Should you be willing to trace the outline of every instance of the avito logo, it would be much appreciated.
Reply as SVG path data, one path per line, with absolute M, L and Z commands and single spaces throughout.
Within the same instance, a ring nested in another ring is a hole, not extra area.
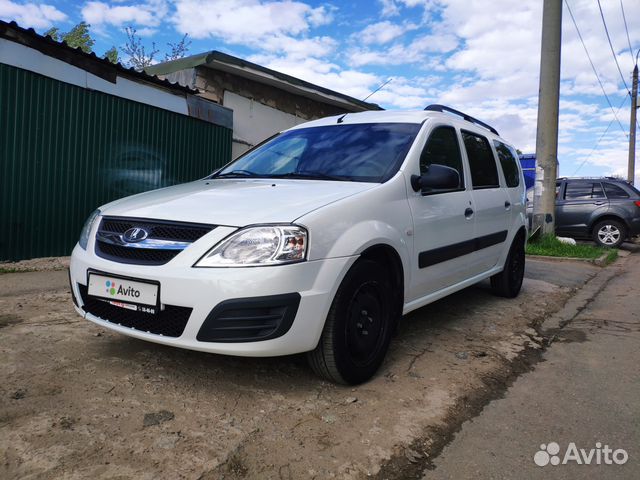
M 120 295 L 128 297 L 136 298 L 140 298 L 140 291 L 130 286 L 125 288 L 121 285 L 118 286 L 115 281 L 110 280 L 106 280 L 106 290 L 111 296 Z
M 603 446 L 601 442 L 595 442 L 595 448 L 590 449 L 578 448 L 574 442 L 569 443 L 563 455 L 561 455 L 561 449 L 559 444 L 555 442 L 550 443 L 540 445 L 540 450 L 536 452 L 533 459 L 536 465 L 543 467 L 549 465 L 565 465 L 571 462 L 574 462 L 579 465 L 610 465 L 614 464 L 618 465 L 622 465 L 627 462 L 629 457 L 625 449 L 613 449 L 606 444 Z

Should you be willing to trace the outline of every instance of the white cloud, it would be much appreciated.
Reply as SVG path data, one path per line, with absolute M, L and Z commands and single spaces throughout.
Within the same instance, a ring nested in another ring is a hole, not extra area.
M 313 8 L 307 4 L 295 1 L 228 0 L 176 0 L 175 5 L 176 9 L 174 21 L 179 32 L 186 33 L 196 39 L 219 37 L 230 43 L 254 45 L 269 36 L 286 35 L 299 35 L 308 31 L 311 26 L 317 26 L 331 21 L 332 15 L 331 10 L 323 7 Z
M 327 6 L 321 6 L 310 10 L 308 16 L 308 20 L 311 26 L 316 27 L 329 24 L 334 21 L 334 13 L 336 9 L 335 7 Z
M 406 44 L 400 43 L 396 43 L 383 49 L 373 49 L 371 48 L 351 50 L 348 54 L 350 63 L 355 66 L 374 65 L 399 65 L 417 63 L 423 63 L 425 67 L 432 62 L 428 62 L 429 57 L 436 58 L 436 54 L 448 53 L 455 49 L 458 43 L 457 39 L 454 36 L 445 34 L 443 35 L 426 34 L 417 37 Z
M 387 17 L 399 15 L 400 11 L 400 8 L 394 0 L 379 0 L 382 9 L 380 14 L 384 17 Z
M 283 56 L 255 55 L 248 59 L 267 67 L 327 88 L 361 99 L 365 97 L 382 82 L 379 76 L 373 74 L 350 69 L 340 69 L 337 64 L 311 57 L 300 59 Z
M 411 28 L 417 28 L 412 25 L 403 25 L 397 24 L 387 21 L 380 22 L 369 25 L 360 32 L 353 35 L 353 37 L 365 44 L 385 44 L 401 35 Z
M 53 6 L 42 3 L 18 3 L 7 0 L 0 0 L 0 19 L 8 21 L 16 21 L 21 27 L 30 27 L 40 29 L 48 28 L 58 22 L 66 21 L 67 15 Z
M 110 25 L 118 27 L 132 25 L 147 27 L 158 27 L 168 13 L 169 9 L 168 3 L 164 0 L 150 0 L 144 3 L 125 5 L 111 5 L 107 3 L 99 1 L 91 1 L 86 3 L 81 10 L 82 17 L 86 22 L 99 29 L 105 25 Z
M 265 51 L 280 55 L 284 55 L 291 60 L 303 59 L 309 57 L 326 57 L 333 53 L 337 43 L 333 38 L 329 37 L 297 38 L 281 35 L 267 37 L 261 41 L 260 46 Z

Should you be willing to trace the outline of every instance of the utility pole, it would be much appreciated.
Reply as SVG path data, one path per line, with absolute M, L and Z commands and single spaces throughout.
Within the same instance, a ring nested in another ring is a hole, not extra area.
M 562 0 L 544 0 L 543 7 L 543 17 L 541 50 L 539 96 L 536 147 L 536 176 L 534 194 L 533 224 L 534 230 L 540 227 L 543 234 L 555 234 L 555 187 L 557 175 L 557 157 L 560 79 L 561 47 Z
M 631 98 L 631 107 L 630 126 L 629 143 L 628 166 L 628 171 L 627 180 L 632 184 L 634 183 L 635 171 L 635 157 L 636 135 L 636 124 L 637 104 L 638 82 L 638 74 L 637 55 L 636 58 L 636 64 L 633 71 L 633 76 Z

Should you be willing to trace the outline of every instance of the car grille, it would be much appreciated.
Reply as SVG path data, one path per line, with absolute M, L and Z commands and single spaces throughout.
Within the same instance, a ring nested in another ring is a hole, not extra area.
M 167 263 L 182 251 L 186 247 L 214 229 L 215 225 L 184 223 L 160 220 L 150 220 L 121 217 L 104 217 L 101 222 L 96 237 L 96 255 L 109 260 L 121 263 L 144 265 L 161 265 Z M 146 241 L 135 244 L 129 244 L 121 237 L 126 231 L 135 227 L 144 229 L 148 234 Z M 145 246 L 148 242 L 153 240 L 166 242 L 178 242 L 178 245 L 169 245 L 165 247 L 161 244 Z
M 154 315 L 147 313 L 134 311 L 112 305 L 106 301 L 89 296 L 87 286 L 77 284 L 83 304 L 81 308 L 85 311 L 105 321 L 144 332 L 170 337 L 178 337 L 182 335 L 191 314 L 193 308 L 165 305 L 165 309 Z

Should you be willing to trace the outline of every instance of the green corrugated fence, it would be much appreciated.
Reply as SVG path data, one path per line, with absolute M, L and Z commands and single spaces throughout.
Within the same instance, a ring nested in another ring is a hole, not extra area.
M 95 91 L 85 89 L 0 63 L 0 260 L 17 260 L 36 257 L 68 255 L 74 246 L 85 218 L 98 206 L 114 199 L 140 192 L 200 178 L 231 159 L 232 130 L 227 128 L 169 111 Z

